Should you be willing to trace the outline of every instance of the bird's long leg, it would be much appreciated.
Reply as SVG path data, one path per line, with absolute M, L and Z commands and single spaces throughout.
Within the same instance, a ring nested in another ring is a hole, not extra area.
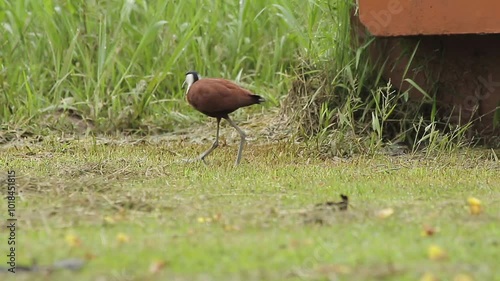
M 205 162 L 204 158 L 210 154 L 213 150 L 217 148 L 219 144 L 218 145 L 219 135 L 219 130 L 221 118 L 218 117 L 217 120 L 217 125 L 216 138 L 214 142 L 210 148 L 206 151 L 199 155 L 201 156 L 197 157 L 204 162 Z
M 228 117 L 230 116 L 225 117 L 225 118 L 229 123 L 229 124 L 237 130 L 240 135 L 241 139 L 237 157 L 235 164 L 236 165 L 238 165 L 240 162 L 241 161 L 243 148 L 246 141 L 246 134 Z

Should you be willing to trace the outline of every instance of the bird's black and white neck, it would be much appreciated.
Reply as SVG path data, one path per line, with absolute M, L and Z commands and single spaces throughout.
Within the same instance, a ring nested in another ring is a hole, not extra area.
M 188 91 L 189 93 L 189 90 L 193 83 L 194 83 L 200 79 L 199 74 L 195 71 L 188 71 L 186 74 L 185 82 L 184 82 L 187 86 L 186 94 Z

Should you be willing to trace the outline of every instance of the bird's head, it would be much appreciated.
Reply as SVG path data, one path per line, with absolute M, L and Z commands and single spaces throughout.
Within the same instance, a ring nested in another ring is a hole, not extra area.
M 200 79 L 199 74 L 195 71 L 189 71 L 186 73 L 186 77 L 184 82 L 182 86 L 187 86 L 187 91 L 189 91 L 189 89 L 193 83 L 194 83 Z

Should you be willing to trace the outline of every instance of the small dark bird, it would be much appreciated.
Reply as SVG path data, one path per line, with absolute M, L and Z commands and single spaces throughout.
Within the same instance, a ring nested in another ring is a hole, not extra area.
M 197 72 L 193 71 L 186 72 L 185 84 L 187 85 L 187 102 L 197 110 L 206 115 L 217 119 L 217 126 L 216 139 L 210 148 L 199 156 L 198 159 L 204 161 L 204 158 L 210 154 L 214 149 L 218 147 L 219 131 L 219 125 L 222 118 L 228 121 L 229 124 L 237 130 L 241 138 L 240 144 L 236 161 L 236 165 L 240 163 L 246 135 L 229 117 L 229 114 L 240 108 L 264 102 L 266 100 L 258 95 L 253 94 L 249 91 L 228 80 L 213 78 L 205 78 L 201 79 Z

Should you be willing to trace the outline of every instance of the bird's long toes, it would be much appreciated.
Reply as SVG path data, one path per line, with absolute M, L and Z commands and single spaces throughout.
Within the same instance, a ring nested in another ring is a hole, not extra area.
M 179 161 L 177 162 L 189 163 L 194 162 L 193 159 L 185 158 L 184 158 Z
M 202 162 L 206 165 L 208 165 L 204 157 L 202 158 L 198 158 L 198 160 Z
M 185 163 L 192 163 L 202 161 L 204 162 L 204 160 L 200 158 L 183 158 L 185 159 L 181 159 L 180 162 Z

